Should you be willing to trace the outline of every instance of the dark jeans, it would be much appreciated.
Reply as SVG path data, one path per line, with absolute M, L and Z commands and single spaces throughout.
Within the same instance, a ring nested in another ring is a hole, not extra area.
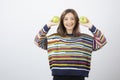
M 85 80 L 85 77 L 81 76 L 53 76 L 53 80 Z

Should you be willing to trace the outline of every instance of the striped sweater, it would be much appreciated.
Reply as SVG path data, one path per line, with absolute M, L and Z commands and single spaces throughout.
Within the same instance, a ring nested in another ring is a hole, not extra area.
M 51 71 L 53 76 L 56 75 L 60 75 L 79 76 L 83 76 L 88 77 L 90 69 L 91 58 L 92 52 L 97 50 L 104 46 L 106 44 L 106 40 L 104 36 L 101 32 L 100 30 L 99 30 L 94 26 L 93 25 L 91 29 L 88 29 L 93 33 L 93 37 L 89 35 L 85 34 L 82 34 L 78 37 L 74 37 L 71 35 L 67 35 L 69 36 L 63 37 L 61 36 L 56 33 L 52 34 L 48 36 L 46 36 L 46 35 L 49 30 L 49 29 L 46 24 L 39 32 L 36 36 L 35 39 L 35 41 L 36 45 L 37 45 L 43 49 L 47 50 L 48 52 L 49 63 Z

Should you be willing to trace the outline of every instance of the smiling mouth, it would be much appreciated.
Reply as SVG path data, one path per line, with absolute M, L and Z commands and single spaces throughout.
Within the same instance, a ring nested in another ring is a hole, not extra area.
M 73 24 L 69 25 L 67 25 L 65 26 L 72 27 L 73 27 Z

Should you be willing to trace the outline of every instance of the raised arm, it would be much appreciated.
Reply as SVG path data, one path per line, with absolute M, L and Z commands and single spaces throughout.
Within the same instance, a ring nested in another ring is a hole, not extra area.
M 37 46 L 43 49 L 47 50 L 47 39 L 46 35 L 50 28 L 46 27 L 48 26 L 46 24 L 37 34 L 35 37 L 34 41 Z
M 95 51 L 103 47 L 107 42 L 105 37 L 102 32 L 93 25 L 92 28 L 88 29 L 93 33 L 94 36 L 93 37 L 94 40 L 93 41 L 93 50 Z
M 47 50 L 47 36 L 46 35 L 51 27 L 59 24 L 57 23 L 56 23 L 49 21 L 51 22 L 49 22 L 45 25 L 44 26 L 37 34 L 35 37 L 34 41 L 37 46 L 45 50 Z
M 88 28 L 93 34 L 93 51 L 95 51 L 103 47 L 107 42 L 105 37 L 102 32 L 98 29 L 89 21 L 90 22 L 85 23 L 81 24 L 83 23 L 80 24 Z

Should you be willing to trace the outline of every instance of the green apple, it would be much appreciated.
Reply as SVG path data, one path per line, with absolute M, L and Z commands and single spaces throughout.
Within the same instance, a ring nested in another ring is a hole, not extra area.
M 80 22 L 80 23 L 84 24 L 89 22 L 90 21 L 86 18 L 88 17 L 82 16 L 79 18 Z
M 55 23 L 58 23 L 60 20 L 61 19 L 57 16 L 54 16 L 51 21 Z

